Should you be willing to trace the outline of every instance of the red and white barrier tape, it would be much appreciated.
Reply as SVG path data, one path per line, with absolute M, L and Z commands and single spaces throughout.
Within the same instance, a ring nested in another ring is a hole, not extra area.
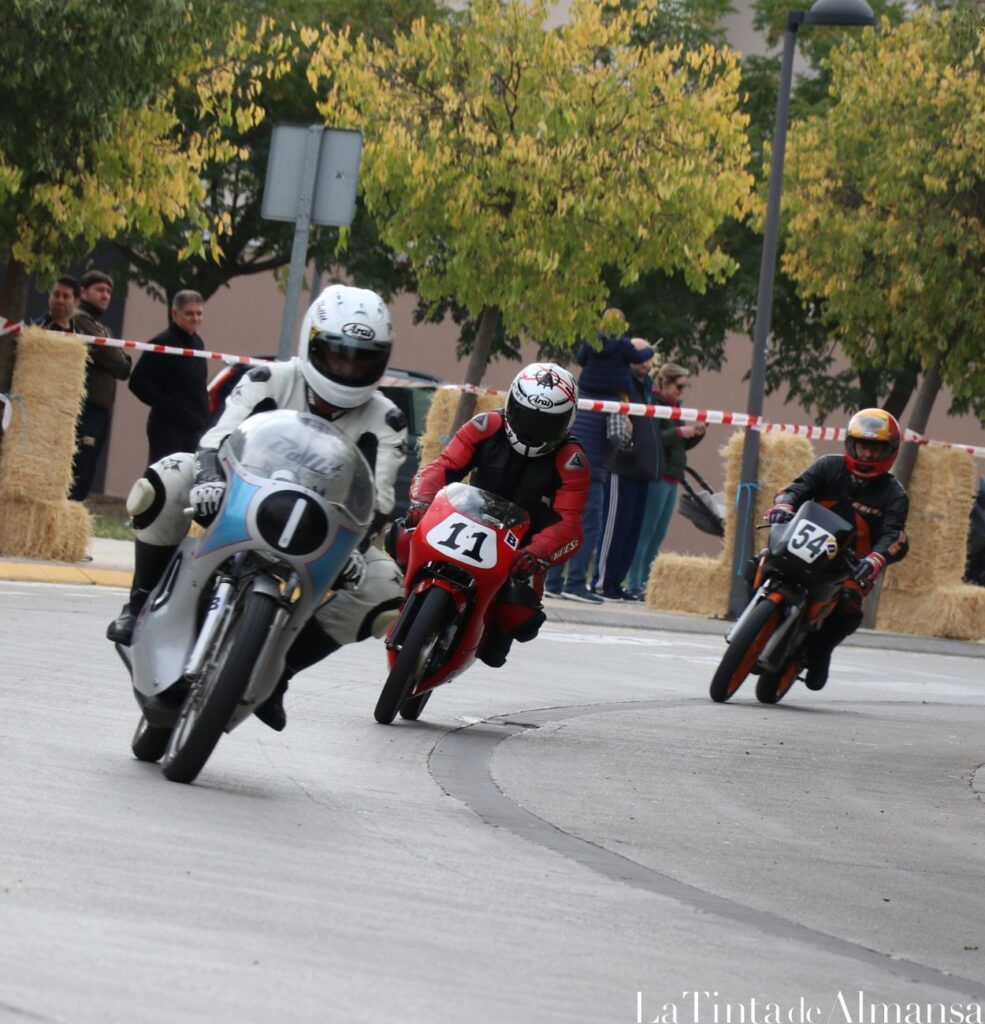
M 0 336 L 10 333 L 13 334 L 19 333 L 23 328 L 24 324 L 20 321 L 11 321 L 0 317 Z
M 841 441 L 847 437 L 846 428 L 773 423 L 767 421 L 762 417 L 729 411 L 660 406 L 587 399 L 578 399 L 578 408 L 605 413 L 616 413 L 682 421 L 729 425 L 767 432 L 793 433 L 812 440 Z M 924 446 L 939 447 L 961 451 L 978 458 L 985 458 L 985 447 L 932 440 L 908 429 L 904 431 L 904 439 Z M 482 388 L 472 385 L 442 385 L 444 389 L 463 390 L 471 393 L 503 396 L 507 393 L 498 389 Z
M 772 423 L 759 416 L 729 411 L 674 407 L 588 399 L 578 399 L 578 408 L 605 413 L 616 413 L 682 421 L 735 426 L 767 432 L 792 433 L 813 440 L 840 441 L 846 437 L 845 428 Z M 269 360 L 204 350 L 189 349 L 144 342 L 49 332 L 51 337 L 64 341 L 80 341 L 95 345 L 214 360 L 230 364 L 261 366 L 269 364 Z M 985 447 L 932 440 L 906 429 L 904 439 L 922 445 L 962 451 L 977 458 L 985 458 Z M 466 384 L 444 384 L 440 388 L 482 395 L 506 396 L 506 391 Z M 385 376 L 381 382 L 384 386 L 416 388 L 433 387 L 430 383 Z M 20 332 L 24 324 L 0 319 L 0 334 Z

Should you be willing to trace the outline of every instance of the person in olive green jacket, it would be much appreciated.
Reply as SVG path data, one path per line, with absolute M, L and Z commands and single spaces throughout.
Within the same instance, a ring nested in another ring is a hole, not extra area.
M 69 495 L 70 499 L 80 501 L 89 495 L 99 458 L 108 438 L 112 408 L 115 400 L 116 380 L 125 380 L 130 376 L 131 358 L 120 349 L 90 345 L 87 360 L 84 407 L 77 423 L 77 445 L 73 470 L 73 482 Z M 100 337 L 110 336 L 110 332 L 98 318 L 104 316 L 112 296 L 112 279 L 99 270 L 89 270 L 80 279 L 80 300 L 71 321 L 75 333 Z
M 676 504 L 678 485 L 684 478 L 688 450 L 698 444 L 704 436 L 706 426 L 702 423 L 685 424 L 669 419 L 656 419 L 656 424 L 664 451 L 663 473 L 660 479 L 649 485 L 643 522 L 632 563 L 626 578 L 627 591 L 641 600 L 646 590 L 650 568 L 666 535 Z M 690 386 L 688 371 L 675 363 L 665 363 L 659 369 L 652 399 L 653 404 L 676 407 L 681 406 L 685 390 Z

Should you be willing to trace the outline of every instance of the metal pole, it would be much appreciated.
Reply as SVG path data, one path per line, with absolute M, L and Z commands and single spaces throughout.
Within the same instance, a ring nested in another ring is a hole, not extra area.
M 324 132 L 323 125 L 309 125 L 306 143 L 289 274 L 278 353 L 278 360 L 290 360 L 294 348 L 297 308 L 305 271 L 314 191 L 322 136 Z
M 796 33 L 805 16 L 805 12 L 789 12 L 784 38 L 778 101 L 774 131 L 755 324 L 753 356 L 746 411 L 755 416 L 762 416 L 779 230 L 783 172 L 792 80 Z M 758 430 L 748 429 L 745 434 L 739 483 L 736 496 L 736 524 L 733 553 L 733 568 L 729 599 L 729 616 L 735 619 L 749 601 L 744 576 L 745 563 L 754 550 L 754 532 L 753 513 L 758 472 L 760 437 Z

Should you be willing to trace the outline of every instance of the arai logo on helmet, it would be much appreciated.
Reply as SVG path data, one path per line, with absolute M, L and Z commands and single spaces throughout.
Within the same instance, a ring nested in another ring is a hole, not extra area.
M 535 405 L 545 409 L 550 409 L 554 408 L 556 403 L 549 397 L 541 394 L 531 394 L 527 396 L 527 398 L 531 405 Z
M 341 329 L 341 333 L 346 336 L 365 341 L 371 341 L 375 339 L 376 335 L 374 330 L 366 324 L 355 322 L 351 322 L 344 325 Z

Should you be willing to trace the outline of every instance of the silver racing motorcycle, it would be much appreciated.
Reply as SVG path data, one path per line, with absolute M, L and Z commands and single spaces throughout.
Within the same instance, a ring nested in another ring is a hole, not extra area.
M 221 446 L 219 456 L 227 477 L 227 489 L 219 511 L 202 536 L 185 538 L 139 615 L 130 648 L 116 646 L 131 674 L 135 696 L 142 712 L 131 746 L 136 758 L 150 762 L 161 760 L 164 775 L 173 782 L 193 782 L 223 734 L 235 728 L 271 695 L 284 669 L 287 650 L 324 599 L 371 522 L 375 497 L 372 471 L 357 446 L 325 420 L 288 410 L 257 414 L 240 425 Z

